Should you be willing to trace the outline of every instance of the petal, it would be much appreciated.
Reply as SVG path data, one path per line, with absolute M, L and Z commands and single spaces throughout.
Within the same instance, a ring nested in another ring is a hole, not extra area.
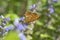
M 21 31 L 21 30 L 25 30 L 24 26 L 22 26 L 24 25 L 20 23 L 17 25 L 17 29 Z
M 20 33 L 19 36 L 21 40 L 26 40 L 26 38 L 24 34 L 22 33 Z
M 20 19 L 22 22 L 25 18 L 26 17 L 21 17 Z

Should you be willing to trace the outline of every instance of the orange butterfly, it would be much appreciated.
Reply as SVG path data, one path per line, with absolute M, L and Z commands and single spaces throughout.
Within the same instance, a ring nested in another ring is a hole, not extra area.
M 38 19 L 39 19 L 40 15 L 36 14 L 38 13 L 33 13 L 29 11 L 28 11 L 24 14 L 25 18 L 25 22 L 28 23 L 32 22 Z

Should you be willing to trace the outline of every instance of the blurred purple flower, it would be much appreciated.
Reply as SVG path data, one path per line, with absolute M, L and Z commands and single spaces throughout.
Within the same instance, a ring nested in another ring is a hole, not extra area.
M 29 24 L 25 23 L 23 24 L 24 28 L 27 28 L 29 26 L 27 25 Z
M 18 20 L 21 21 L 22 21 L 26 18 L 24 17 L 22 17 Z
M 19 23 L 19 18 L 16 18 L 14 21 L 14 25 L 17 26 Z
M 58 0 L 51 0 L 56 3 Z
M 24 34 L 22 33 L 19 34 L 20 40 L 26 40 L 26 38 Z
M 5 27 L 6 32 L 7 31 L 8 33 L 9 30 L 13 30 L 15 28 L 13 27 L 15 26 L 11 25 L 7 27 Z
M 21 31 L 21 30 L 25 30 L 25 29 L 21 23 L 20 22 L 17 26 L 17 29 Z
M 32 4 L 34 5 L 30 6 L 30 10 L 32 11 L 36 8 L 36 4 Z
M 2 25 L 3 26 L 5 26 L 7 24 L 3 22 Z
M 9 16 L 8 18 L 6 18 L 3 20 L 9 21 L 10 21 L 10 20 Z
M 49 7 L 49 9 L 47 9 L 51 12 L 49 13 L 54 13 L 54 8 L 53 7 Z
M 4 17 L 2 14 L 0 17 L 1 18 L 3 19 Z
M 16 26 L 18 30 L 22 31 L 26 29 L 27 27 L 27 25 L 26 24 L 18 23 L 20 24 L 16 24 L 18 25 Z
M 14 22 L 15 27 L 16 25 L 17 30 L 20 30 L 21 31 L 26 29 L 27 28 L 27 24 L 25 24 L 21 22 L 19 24 L 19 21 L 22 21 L 26 18 L 22 17 L 20 19 L 16 19 Z
M 3 28 L 1 25 L 0 28 Z

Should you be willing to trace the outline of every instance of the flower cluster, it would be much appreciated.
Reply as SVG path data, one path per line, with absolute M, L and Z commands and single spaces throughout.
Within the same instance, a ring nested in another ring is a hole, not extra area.
M 2 14 L 0 17 L 0 34 L 2 37 L 5 33 L 5 29 L 7 31 L 5 28 L 5 27 L 8 21 L 9 23 L 10 19 L 11 18 L 5 18 Z
M 19 18 L 15 19 L 14 24 L 18 30 L 22 31 L 25 30 L 28 25 L 26 23 L 22 23 L 23 20 L 24 22 L 24 17 Z
M 27 23 L 23 23 L 23 22 L 25 18 L 26 17 L 16 18 L 13 22 L 13 24 L 6 26 L 7 22 L 9 23 L 10 19 L 9 17 L 5 18 L 5 17 L 1 15 L 0 18 L 1 20 L 2 18 L 1 23 L 3 24 L 0 24 L 0 27 L 3 31 L 3 35 L 7 34 L 9 31 L 13 30 L 17 30 L 18 32 L 19 38 L 22 40 L 26 40 L 26 36 L 24 35 L 24 31 L 28 28 L 28 24 Z M 1 31 L 0 34 L 2 33 Z

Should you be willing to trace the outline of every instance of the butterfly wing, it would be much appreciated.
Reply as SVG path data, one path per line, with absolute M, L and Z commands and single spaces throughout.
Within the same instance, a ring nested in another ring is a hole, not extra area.
M 25 14 L 25 22 L 28 23 L 32 22 L 36 20 L 41 16 L 36 13 L 28 12 L 27 12 Z

